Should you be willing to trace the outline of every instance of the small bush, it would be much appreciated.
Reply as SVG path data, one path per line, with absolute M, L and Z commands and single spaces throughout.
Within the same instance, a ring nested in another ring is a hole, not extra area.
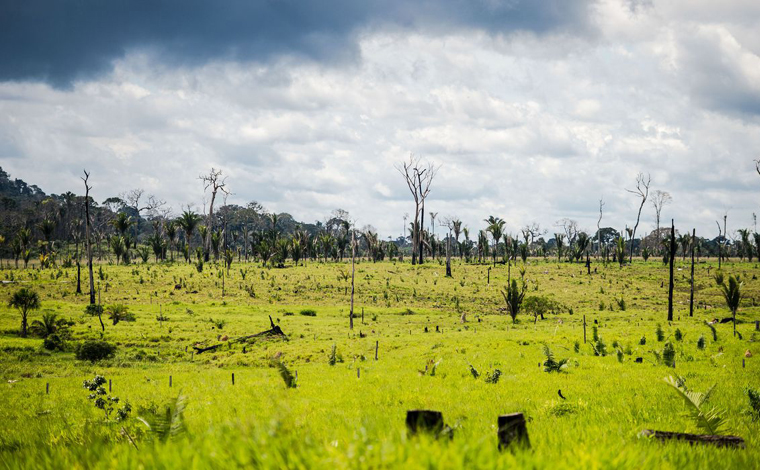
M 662 354 L 662 358 L 665 365 L 669 367 L 675 367 L 675 356 L 676 352 L 671 342 L 669 340 L 664 346 Z
M 399 313 L 399 314 L 403 316 L 408 315 L 414 315 L 415 313 L 414 311 L 408 308 L 403 311 Z
M 674 336 L 677 341 L 682 341 L 683 337 L 683 333 L 679 330 L 681 329 L 676 329 Z
M 114 356 L 116 350 L 116 346 L 105 341 L 89 340 L 81 343 L 77 346 L 75 354 L 76 359 L 81 360 L 87 360 L 94 362 L 104 359 L 110 358 Z
M 65 347 L 65 342 L 58 334 L 54 333 L 47 336 L 43 341 L 43 348 L 50 351 L 63 351 Z
M 300 311 L 300 315 L 314 317 L 318 314 L 317 313 L 315 310 L 311 309 L 304 309 Z
M 706 341 L 704 335 L 700 335 L 700 336 L 697 342 L 697 348 L 701 350 L 704 350 Z
M 657 341 L 661 342 L 664 341 L 665 337 L 664 332 L 660 324 L 658 324 L 657 327 L 656 331 L 656 335 Z
M 639 342 L 640 345 L 645 345 L 646 343 L 646 337 L 644 336 L 643 335 Z

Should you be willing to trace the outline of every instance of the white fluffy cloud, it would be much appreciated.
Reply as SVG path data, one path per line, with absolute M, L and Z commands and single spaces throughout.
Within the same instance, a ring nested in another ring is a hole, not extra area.
M 399 235 L 403 214 L 413 210 L 408 191 L 393 165 L 412 152 L 441 164 L 427 207 L 443 216 L 458 216 L 475 232 L 489 214 L 504 217 L 511 232 L 535 220 L 548 229 L 563 216 L 578 220 L 582 228 L 595 229 L 599 198 L 606 200 L 604 225 L 621 229 L 635 222 L 636 199 L 624 190 L 633 186 L 637 172 L 652 173 L 652 189 L 668 190 L 674 198 L 663 214 L 684 228 L 694 226 L 706 236 L 715 236 L 714 221 L 728 210 L 730 226 L 749 227 L 757 207 L 760 182 L 752 160 L 760 157 L 760 13 L 757 2 L 729 2 L 718 9 L 710 2 L 636 2 L 609 0 L 598 3 L 589 14 L 597 34 L 496 34 L 474 29 L 452 32 L 373 27 L 359 36 L 359 62 L 335 66 L 284 56 L 267 64 L 219 60 L 190 68 L 167 65 L 149 53 L 134 52 L 115 62 L 113 72 L 63 90 L 32 82 L 0 82 L 0 159 L 5 170 L 50 192 L 81 191 L 81 168 L 91 170 L 95 197 L 100 200 L 138 186 L 169 201 L 178 211 L 181 204 L 202 205 L 203 191 L 197 176 L 213 166 L 224 170 L 233 194 L 228 201 L 242 204 L 252 200 L 305 221 L 323 220 L 335 207 L 348 210 L 360 223 L 377 226 L 383 237 Z M 645 229 L 652 226 L 653 212 L 648 205 L 642 218 Z

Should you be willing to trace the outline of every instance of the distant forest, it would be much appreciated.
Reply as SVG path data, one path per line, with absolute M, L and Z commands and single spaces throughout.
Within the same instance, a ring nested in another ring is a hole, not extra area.
M 205 208 L 210 213 L 198 214 L 187 208 L 178 215 L 163 202 L 139 189 L 98 202 L 90 198 L 93 255 L 96 260 L 123 263 L 173 260 L 197 263 L 220 259 L 230 263 L 234 260 L 258 261 L 280 267 L 287 261 L 299 262 L 306 259 L 325 260 L 341 260 L 351 256 L 352 239 L 358 256 L 377 261 L 412 254 L 412 237 L 417 231 L 422 247 L 422 261 L 425 256 L 440 259 L 448 254 L 468 262 L 505 262 L 510 259 L 534 257 L 553 257 L 560 261 L 582 261 L 587 256 L 601 257 L 606 261 L 623 263 L 629 251 L 646 259 L 656 256 L 668 261 L 666 245 L 671 228 L 663 227 L 639 239 L 606 226 L 592 235 L 578 229 L 577 223 L 569 219 L 558 221 L 559 233 L 550 235 L 537 224 L 523 227 L 517 235 L 504 233 L 505 221 L 492 215 L 484 219 L 484 227 L 472 232 L 458 220 L 447 220 L 437 238 L 430 229 L 417 230 L 411 222 L 408 236 L 381 241 L 373 227 L 353 228 L 348 212 L 337 209 L 323 222 L 306 223 L 297 221 L 287 213 L 271 213 L 255 201 L 244 206 L 225 204 Z M 0 167 L 0 256 L 19 265 L 70 265 L 83 257 L 85 225 L 85 197 L 71 192 L 47 195 L 40 187 L 15 179 Z M 677 235 L 679 256 L 686 256 L 694 242 L 697 256 L 731 256 L 751 260 L 757 255 L 760 260 L 760 236 L 747 230 L 737 230 L 735 239 L 724 237 L 691 239 L 689 232 Z M 220 171 L 213 170 L 201 178 L 207 191 L 223 200 L 227 191 Z M 432 219 L 431 230 L 435 223 L 435 212 L 428 215 Z

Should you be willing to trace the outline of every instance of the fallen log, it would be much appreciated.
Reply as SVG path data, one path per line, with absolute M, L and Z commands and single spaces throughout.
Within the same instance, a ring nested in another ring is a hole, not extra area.
M 229 341 L 229 343 L 237 343 L 246 341 L 253 338 L 276 336 L 286 336 L 279 326 L 274 324 L 271 315 L 269 316 L 271 329 L 267 330 L 258 333 L 237 338 Z M 221 343 L 206 347 L 192 346 L 196 354 L 200 354 L 204 352 L 216 350 L 225 343 Z
M 717 447 L 745 448 L 745 442 L 743 438 L 736 436 L 705 435 L 660 431 L 645 429 L 640 434 L 640 436 L 654 438 L 662 442 L 673 440 L 682 441 L 686 442 L 692 445 L 696 444 L 713 445 Z

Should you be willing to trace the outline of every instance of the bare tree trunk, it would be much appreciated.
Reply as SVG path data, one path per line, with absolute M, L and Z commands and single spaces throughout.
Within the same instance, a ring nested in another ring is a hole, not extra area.
M 86 225 L 86 232 L 85 236 L 86 240 L 86 246 L 88 259 L 89 281 L 89 286 L 90 290 L 89 294 L 91 306 L 95 304 L 95 291 L 94 287 L 93 264 L 92 248 L 91 246 L 90 235 L 91 221 L 89 207 L 89 192 L 91 188 L 88 184 L 89 174 L 84 170 L 85 177 L 82 179 L 86 188 L 85 203 Z
M 451 230 L 449 230 L 449 233 L 447 238 L 446 253 L 446 276 L 448 277 L 452 277 L 451 266 Z
M 354 306 L 355 280 L 355 231 L 352 230 L 352 273 L 351 284 L 350 317 L 350 330 L 353 330 Z
M 674 260 L 676 251 L 675 236 L 674 226 L 674 222 L 672 219 L 671 236 L 670 248 L 669 265 L 669 282 L 668 305 L 668 314 L 667 321 L 673 321 L 673 301 L 674 279 Z
M 424 242 L 424 228 L 423 230 L 424 224 L 424 199 L 422 199 L 421 210 L 421 216 L 420 225 L 418 229 L 418 238 L 419 238 L 418 242 L 419 246 L 418 253 L 418 260 L 419 264 L 423 264 Z
M 695 256 L 695 248 L 696 242 L 695 233 L 695 229 L 693 229 L 691 250 L 691 271 L 690 294 L 690 317 L 693 317 L 694 305 L 694 278 L 695 262 L 694 264 Z

